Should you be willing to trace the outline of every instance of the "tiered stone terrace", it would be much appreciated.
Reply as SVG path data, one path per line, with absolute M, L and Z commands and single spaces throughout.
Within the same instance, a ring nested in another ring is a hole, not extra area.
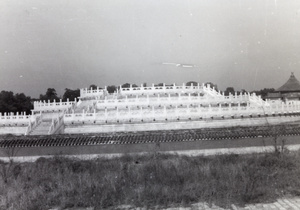
M 22 132 L 13 132 L 14 129 L 7 129 L 8 125 L 15 127 L 17 131 L 21 124 L 27 126 L 23 134 L 28 135 L 43 135 L 61 133 L 104 132 L 112 132 L 128 130 L 134 131 L 149 130 L 179 129 L 183 127 L 200 128 L 204 126 L 219 127 L 242 125 L 246 126 L 257 125 L 263 125 L 267 123 L 277 124 L 287 122 L 299 121 L 300 105 L 300 101 L 264 101 L 258 96 L 249 93 L 237 94 L 226 96 L 207 85 L 185 86 L 187 85 L 177 86 L 175 84 L 171 86 L 162 85 L 164 86 L 139 87 L 119 88 L 115 93 L 109 94 L 106 88 L 102 89 L 98 88 L 96 90 L 80 89 L 80 100 L 61 102 L 50 102 L 42 101 L 34 103 L 34 108 L 30 116 L 25 115 L 17 116 L 6 114 L 0 118 L 0 134 L 10 133 L 15 134 L 22 134 Z

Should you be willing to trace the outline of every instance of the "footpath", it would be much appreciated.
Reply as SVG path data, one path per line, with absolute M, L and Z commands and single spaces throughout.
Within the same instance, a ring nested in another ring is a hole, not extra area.
M 244 207 L 240 207 L 232 204 L 230 208 L 222 208 L 218 206 L 214 205 L 210 205 L 206 203 L 199 203 L 193 204 L 189 207 L 184 207 L 168 208 L 164 209 L 158 208 L 154 208 L 152 209 L 159 210 L 300 210 L 300 197 L 295 197 L 291 198 L 283 198 L 279 199 L 275 202 L 271 203 L 265 203 L 249 204 Z M 122 205 L 117 207 L 114 209 L 121 210 L 148 210 L 145 208 L 136 208 L 129 205 Z M 91 207 L 87 208 L 76 208 L 64 209 L 67 210 L 96 210 L 95 208 Z M 52 209 L 48 209 L 51 210 L 62 210 L 59 208 L 54 208 Z
M 231 205 L 231 208 L 227 209 L 222 208 L 215 205 L 210 206 L 206 203 L 200 203 L 192 204 L 191 207 L 187 207 L 169 208 L 163 210 L 230 210 L 280 210 L 300 210 L 300 197 L 295 197 L 293 198 L 283 198 L 279 199 L 275 202 L 271 203 L 267 203 L 249 204 L 244 207 L 240 207 L 235 205 Z

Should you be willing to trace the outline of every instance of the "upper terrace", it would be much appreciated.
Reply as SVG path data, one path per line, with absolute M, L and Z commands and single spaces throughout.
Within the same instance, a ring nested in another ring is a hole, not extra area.
M 117 89 L 115 94 L 123 96 L 130 95 L 146 95 L 167 94 L 175 94 L 179 93 L 183 94 L 187 93 L 205 93 L 209 94 L 213 96 L 219 96 L 223 95 L 220 92 L 216 91 L 214 87 L 210 87 L 210 85 L 209 84 L 205 85 L 204 84 L 200 85 L 199 82 L 195 87 L 192 83 L 189 87 L 184 82 L 183 85 L 179 86 L 175 84 L 171 85 L 155 86 L 153 83 L 152 86 L 145 87 L 142 85 L 137 87 L 133 87 L 131 84 L 130 87 L 125 87 L 119 86 L 119 88 Z M 101 99 L 105 96 L 109 95 L 107 89 L 106 85 L 105 88 L 101 90 L 98 86 L 97 89 L 90 89 L 84 88 L 86 89 L 80 89 L 80 98 L 83 99 Z

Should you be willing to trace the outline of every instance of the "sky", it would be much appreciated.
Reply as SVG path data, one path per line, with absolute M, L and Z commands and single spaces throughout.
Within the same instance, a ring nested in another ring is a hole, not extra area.
M 0 90 L 12 91 L 16 93 L 24 93 L 34 98 L 46 92 L 47 88 L 55 88 L 59 96 L 63 95 L 65 88 L 73 89 L 89 87 L 92 83 L 102 88 L 106 85 L 118 85 L 130 83 L 151 85 L 153 83 L 180 84 L 190 81 L 195 81 L 200 83 L 209 82 L 217 84 L 219 89 L 224 90 L 228 87 L 234 87 L 236 91 L 243 89 L 250 91 L 265 88 L 278 88 L 286 82 L 292 71 L 300 81 L 300 0 L 150 0 L 85 0 L 0 0 Z M 184 68 L 173 65 L 166 65 L 162 63 L 194 64 L 194 68 Z

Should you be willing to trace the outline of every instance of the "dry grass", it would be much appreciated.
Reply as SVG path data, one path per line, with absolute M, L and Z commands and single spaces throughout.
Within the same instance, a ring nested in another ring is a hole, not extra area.
M 282 153 L 243 155 L 223 155 L 211 157 L 187 157 L 183 156 L 155 154 L 140 156 L 130 156 L 126 155 L 120 158 L 106 159 L 98 159 L 86 161 L 59 157 L 48 159 L 41 158 L 33 163 L 14 164 L 10 166 L 9 175 L 6 180 L 0 177 L 0 209 L 24 209 L 28 210 L 45 209 L 58 206 L 63 208 L 78 207 L 94 207 L 98 209 L 108 208 L 113 209 L 117 206 L 124 204 L 139 207 L 170 206 L 189 205 L 196 202 L 205 201 L 226 207 L 233 203 L 237 205 L 268 200 L 271 201 L 282 195 L 300 195 L 300 152 L 280 152 Z M 3 171 L 8 164 L 1 163 Z

